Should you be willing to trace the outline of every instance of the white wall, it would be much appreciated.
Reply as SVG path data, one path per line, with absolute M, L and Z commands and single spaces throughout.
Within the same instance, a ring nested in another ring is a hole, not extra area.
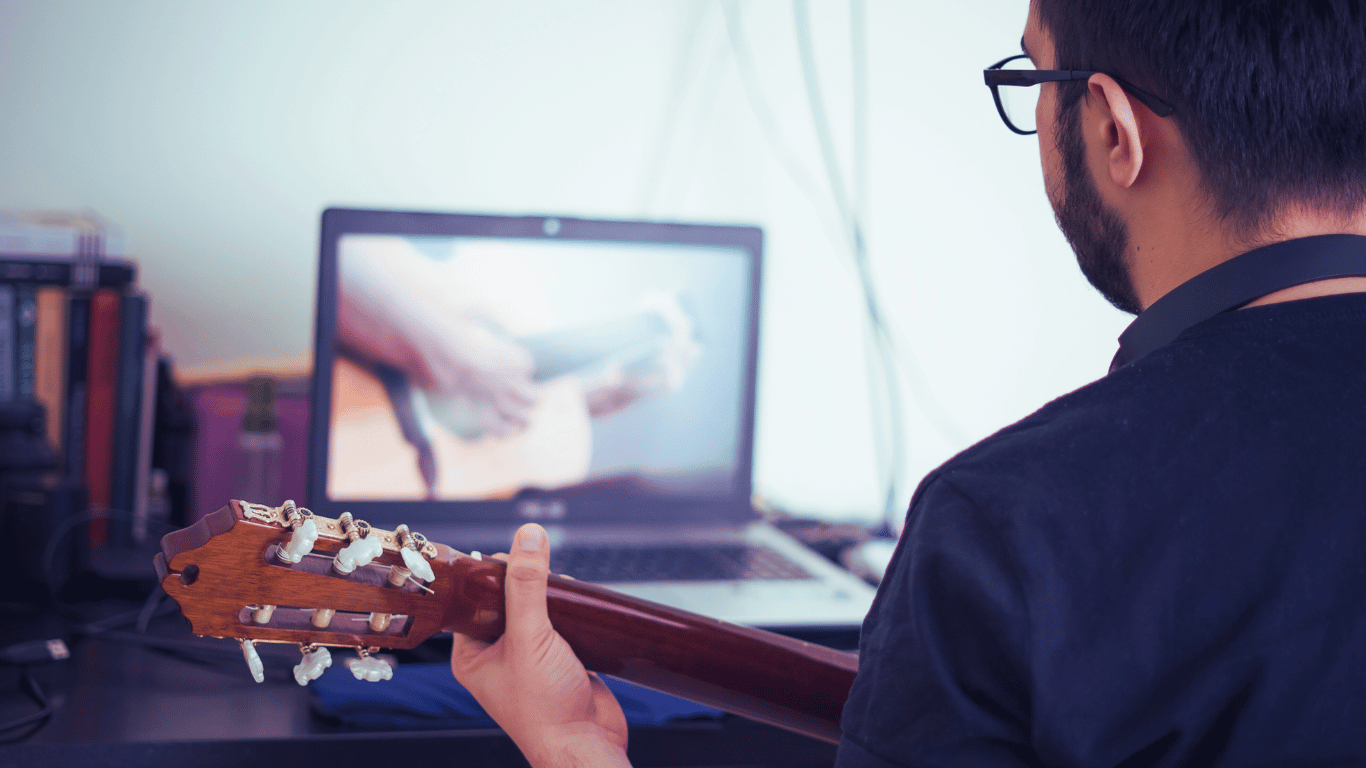
M 183 371 L 309 356 L 318 214 L 327 205 L 752 223 L 765 227 L 768 243 L 756 473 L 757 491 L 782 504 L 835 517 L 875 518 L 880 507 L 855 282 L 848 255 L 829 234 L 835 220 L 799 70 L 791 5 L 785 0 L 745 0 L 739 10 L 763 93 L 804 175 L 820 183 L 814 197 L 793 181 L 744 94 L 719 3 L 708 0 L 576 0 L 339 2 L 328 0 L 181 2 L 170 0 L 0 0 L 0 207 L 93 209 L 119 224 L 142 265 L 142 282 L 153 297 L 153 319 Z M 868 0 L 869 124 L 868 238 L 878 289 L 902 341 L 907 371 L 908 476 L 916 480 L 958 449 L 1103 373 L 1127 318 L 1104 303 L 1082 280 L 1042 193 L 1035 139 L 1014 136 L 999 122 L 979 70 L 1018 48 L 1027 0 Z M 852 160 L 849 20 L 846 0 L 815 0 L 812 11 L 821 81 L 846 177 Z

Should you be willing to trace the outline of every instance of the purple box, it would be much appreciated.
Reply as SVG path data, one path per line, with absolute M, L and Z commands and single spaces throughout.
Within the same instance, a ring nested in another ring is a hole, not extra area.
M 232 477 L 236 446 L 247 404 L 247 383 L 244 379 L 209 383 L 188 387 L 188 393 L 194 406 L 198 424 L 195 442 L 195 472 L 188 523 L 192 523 L 227 503 L 232 492 Z M 306 477 L 308 458 L 309 380 L 305 377 L 277 378 L 276 407 L 278 429 L 282 437 L 280 499 L 250 499 L 246 501 L 278 505 L 287 498 L 305 506 Z

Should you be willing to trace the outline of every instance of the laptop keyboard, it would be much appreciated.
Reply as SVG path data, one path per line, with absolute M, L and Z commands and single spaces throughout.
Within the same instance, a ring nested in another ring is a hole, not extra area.
M 760 545 L 727 545 L 617 546 L 587 546 L 577 545 L 562 549 L 551 549 L 551 571 L 589 582 L 730 581 L 739 580 L 772 579 L 781 580 L 810 578 L 810 574 L 775 551 Z

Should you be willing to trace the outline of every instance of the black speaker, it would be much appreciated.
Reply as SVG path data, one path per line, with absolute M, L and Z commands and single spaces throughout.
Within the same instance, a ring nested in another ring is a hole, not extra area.
M 11 555 L 0 559 L 0 577 L 9 586 L 5 591 L 27 602 L 44 603 L 64 582 L 83 569 L 88 556 L 87 532 L 75 517 L 86 509 L 88 492 L 84 480 L 62 477 L 60 457 L 45 437 L 45 412 L 42 404 L 26 401 L 0 402 L 0 541 L 11 542 Z

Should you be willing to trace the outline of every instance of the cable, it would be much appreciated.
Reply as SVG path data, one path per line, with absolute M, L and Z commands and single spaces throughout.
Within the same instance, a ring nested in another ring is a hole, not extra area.
M 207 666 L 222 666 L 220 655 L 226 658 L 238 656 L 239 649 L 234 646 L 226 646 L 220 649 L 216 643 L 177 640 L 153 637 L 145 634 L 153 617 L 179 609 L 177 603 L 164 601 L 165 594 L 158 585 L 148 597 L 141 608 L 93 621 L 86 621 L 69 606 L 57 598 L 58 585 L 52 569 L 56 551 L 61 541 L 79 527 L 96 519 L 129 518 L 132 514 L 120 510 L 86 511 L 69 517 L 51 534 L 44 552 L 42 564 L 44 579 L 58 613 L 67 621 L 74 636 L 140 645 L 197 664 Z M 138 632 L 122 632 L 114 628 L 134 621 Z M 172 530 L 177 527 L 168 521 L 154 521 Z
M 138 613 L 137 620 L 135 625 L 139 634 L 145 634 L 152 618 L 156 615 L 166 595 L 161 586 L 157 585 L 149 596 L 143 607 Z
M 864 0 L 850 0 L 851 74 L 852 85 L 853 139 L 852 185 L 853 195 L 852 215 L 855 221 L 862 222 L 867 220 L 868 182 L 868 130 L 867 46 L 865 35 L 866 24 Z
M 646 216 L 653 205 L 667 159 L 686 92 L 696 70 L 695 63 L 707 9 L 705 4 L 697 4 L 679 48 L 679 54 L 666 104 L 666 115 L 663 123 L 658 145 L 652 155 L 653 160 L 642 181 L 641 196 L 641 209 Z
M 30 726 L 29 731 L 12 736 L 0 737 L 0 744 L 16 743 L 28 739 L 40 731 L 48 722 L 56 710 L 58 705 L 51 701 L 33 676 L 30 668 L 25 665 L 20 680 L 20 691 L 34 701 L 40 709 L 36 712 L 0 725 L 0 734 Z
M 837 224 L 832 223 L 828 214 L 828 201 L 824 199 L 817 182 L 804 167 L 797 154 L 787 142 L 760 85 L 739 12 L 738 0 L 721 0 L 722 7 L 733 56 L 741 80 L 742 90 L 761 131 L 767 139 L 767 145 L 795 185 L 807 199 L 831 241 L 837 248 L 845 248 L 845 240 Z
M 690 140 L 680 153 L 683 169 L 688 170 L 696 169 L 697 163 L 693 161 L 698 156 L 707 131 L 712 125 L 712 115 L 717 104 L 725 72 L 724 66 L 728 49 L 724 43 L 718 43 L 712 50 L 708 58 L 699 82 L 697 99 L 701 112 L 700 119 L 694 122 L 695 127 Z M 683 180 L 682 193 L 686 198 L 688 184 L 694 179 L 695 174 L 688 173 Z
M 865 243 L 857 213 L 853 209 L 842 178 L 817 73 L 810 28 L 808 0 L 792 0 L 798 52 L 810 110 L 831 192 L 843 220 L 861 288 L 874 355 L 868 356 L 871 421 L 876 436 L 879 429 L 889 429 L 886 440 L 891 448 L 887 463 L 887 478 L 883 517 L 883 533 L 893 527 L 894 516 L 898 513 L 898 499 L 906 453 L 905 425 L 894 355 L 873 282 Z M 879 425 L 878 400 L 886 401 L 889 425 Z M 863 79 L 860 68 L 854 66 L 856 79 Z M 878 372 L 882 381 L 883 390 L 877 390 Z M 865 91 L 864 86 L 855 87 L 855 93 Z M 875 448 L 882 442 L 875 436 Z
M 133 519 L 133 513 L 122 510 L 109 509 L 100 511 L 87 511 L 70 516 L 59 525 L 49 537 L 45 547 L 41 563 L 43 581 L 49 592 L 49 596 L 58 604 L 57 593 L 61 585 L 56 583 L 56 575 L 54 571 L 54 563 L 58 546 L 64 538 L 72 533 L 78 526 L 89 523 L 97 519 Z M 163 526 L 169 530 L 174 530 L 178 527 L 167 520 L 149 519 L 146 522 L 153 522 Z
M 960 442 L 962 433 L 943 410 L 905 346 L 897 343 L 895 332 L 886 320 L 875 290 L 863 227 L 867 209 L 867 96 L 866 23 L 863 0 L 851 0 L 850 11 L 854 108 L 854 199 L 846 193 L 818 79 L 811 33 L 808 0 L 793 0 L 794 28 L 808 102 L 831 192 L 845 227 L 848 246 L 853 258 L 866 310 L 865 342 L 872 348 L 866 357 L 874 444 L 880 465 L 885 460 L 886 483 L 882 535 L 895 535 L 896 524 L 904 511 L 899 504 L 900 489 L 905 485 L 907 449 L 899 374 L 906 375 L 906 383 L 917 397 L 933 426 L 952 442 Z M 886 404 L 887 419 L 879 420 L 879 403 Z M 890 429 L 884 433 L 879 431 L 880 425 Z

